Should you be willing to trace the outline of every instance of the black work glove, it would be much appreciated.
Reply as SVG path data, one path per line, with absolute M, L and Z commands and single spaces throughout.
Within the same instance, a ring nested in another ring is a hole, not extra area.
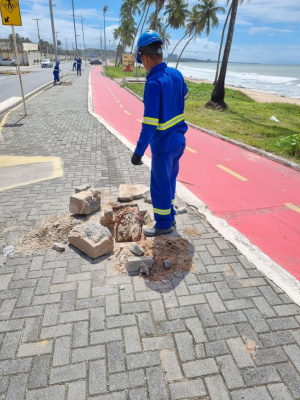
M 140 156 L 134 152 L 131 158 L 131 163 L 134 165 L 141 165 L 143 164 L 142 160 L 142 156 Z

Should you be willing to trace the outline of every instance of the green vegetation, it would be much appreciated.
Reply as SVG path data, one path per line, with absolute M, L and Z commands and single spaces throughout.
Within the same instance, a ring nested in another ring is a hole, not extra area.
M 186 120 L 202 128 L 214 131 L 222 135 L 252 146 L 286 158 L 296 162 L 300 162 L 300 106 L 283 103 L 258 103 L 243 93 L 237 90 L 226 89 L 226 99 L 229 107 L 225 110 L 213 110 L 204 106 L 210 99 L 213 85 L 204 83 L 200 84 L 191 82 L 187 82 L 189 89 L 189 97 L 187 101 L 185 110 Z M 107 67 L 106 72 L 107 75 L 114 78 L 124 76 L 134 76 L 124 72 L 123 73 L 121 68 Z M 144 84 L 128 84 L 127 87 L 143 98 Z M 274 116 L 281 122 L 277 123 L 270 120 L 270 116 Z
M 113 79 L 127 77 L 133 77 L 137 76 L 142 77 L 146 77 L 147 74 L 144 68 L 138 69 L 136 74 L 136 69 L 134 68 L 133 72 L 123 72 L 123 68 L 122 66 L 118 67 L 112 66 L 108 66 L 106 67 L 105 68 L 105 72 L 107 76 Z

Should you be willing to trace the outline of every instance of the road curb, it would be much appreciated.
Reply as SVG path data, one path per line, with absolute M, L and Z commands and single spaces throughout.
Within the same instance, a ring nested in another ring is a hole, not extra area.
M 287 294 L 296 304 L 300 306 L 300 282 L 281 266 L 275 262 L 261 250 L 256 246 L 251 243 L 248 239 L 237 230 L 229 225 L 224 219 L 218 217 L 195 195 L 181 183 L 177 181 L 177 193 L 180 198 L 189 205 L 196 209 L 198 213 L 205 216 L 207 220 L 224 238 L 232 243 L 250 263 L 254 265 L 266 278 L 273 282 Z M 135 146 L 125 138 L 114 128 L 101 117 L 94 112 L 91 79 L 91 70 L 89 74 L 88 93 L 88 111 L 129 149 L 134 153 Z M 151 170 L 151 159 L 144 155 L 143 160 L 145 165 Z

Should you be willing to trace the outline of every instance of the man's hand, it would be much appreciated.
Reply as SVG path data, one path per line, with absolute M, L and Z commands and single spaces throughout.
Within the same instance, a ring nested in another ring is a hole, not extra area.
M 139 154 L 133 153 L 132 157 L 131 158 L 131 163 L 134 165 L 141 165 L 143 164 L 142 160 L 142 156 L 137 155 Z

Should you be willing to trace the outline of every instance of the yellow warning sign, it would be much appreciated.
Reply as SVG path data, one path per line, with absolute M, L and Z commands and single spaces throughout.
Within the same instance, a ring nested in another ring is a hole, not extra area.
M 20 13 L 19 0 L 0 0 L 0 7 L 2 19 L 2 23 L 3 25 L 7 25 L 22 26 L 21 15 Z

